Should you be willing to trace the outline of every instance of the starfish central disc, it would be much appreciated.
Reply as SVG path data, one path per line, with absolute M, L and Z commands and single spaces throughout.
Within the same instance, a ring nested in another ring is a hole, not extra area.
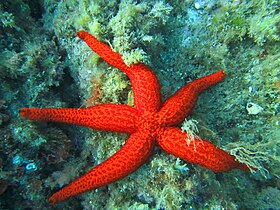
M 169 97 L 163 104 L 161 100 L 160 87 L 157 77 L 149 67 L 141 63 L 131 65 L 127 66 L 122 59 L 121 55 L 115 52 L 107 45 L 99 41 L 95 37 L 84 31 L 79 31 L 78 36 L 86 42 L 90 48 L 103 58 L 106 62 L 124 72 L 130 79 L 134 96 L 134 107 L 120 104 L 103 104 L 86 108 L 22 108 L 19 113 L 23 117 L 34 120 L 50 121 L 68 123 L 100 130 L 128 133 L 130 136 L 123 147 L 111 157 L 51 196 L 49 202 L 54 204 L 77 194 L 103 186 L 123 178 L 137 169 L 146 162 L 152 152 L 157 140 L 157 145 L 167 152 L 183 159 L 184 161 L 197 164 L 217 172 L 229 171 L 235 169 L 248 170 L 247 166 L 235 160 L 235 157 L 218 148 L 207 140 L 202 139 L 192 142 L 200 142 L 195 145 L 186 143 L 187 133 L 176 127 L 185 117 L 189 115 L 194 107 L 200 93 L 208 88 L 224 79 L 225 73 L 221 70 L 209 75 L 195 80 L 181 87 L 174 95 Z
M 158 115 L 159 114 L 151 114 L 144 116 L 139 122 L 138 127 L 140 132 L 146 133 L 154 139 L 155 137 L 156 139 L 159 133 L 162 128 L 162 126 L 161 128 L 162 123 L 159 118 Z

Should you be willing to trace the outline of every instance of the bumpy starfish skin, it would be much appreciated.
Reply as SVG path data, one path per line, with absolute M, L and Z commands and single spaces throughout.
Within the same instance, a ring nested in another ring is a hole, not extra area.
M 120 54 L 113 52 L 109 46 L 97 40 L 96 38 L 84 31 L 79 31 L 78 36 L 86 42 L 90 48 L 103 58 L 108 63 L 126 73 L 131 81 L 134 98 L 134 107 L 120 104 L 106 104 L 94 106 L 87 108 L 21 108 L 20 115 L 26 118 L 34 120 L 51 121 L 68 123 L 88 127 L 95 129 L 118 132 L 122 132 L 131 134 L 123 147 L 114 155 L 65 187 L 50 197 L 49 202 L 53 204 L 61 201 L 71 196 L 106 185 L 122 178 L 128 175 L 140 167 L 148 158 L 156 144 L 167 152 L 179 157 L 187 162 L 198 164 L 217 172 L 223 172 L 235 169 L 248 170 L 247 166 L 235 160 L 235 157 L 220 149 L 208 141 L 203 139 L 196 139 L 188 145 L 186 142 L 187 134 L 174 126 L 178 125 L 193 109 L 200 93 L 215 84 L 221 81 L 226 76 L 222 70 L 189 83 L 182 87 L 162 104 L 161 100 L 160 87 L 158 80 L 154 73 L 145 65 L 140 63 L 127 66 L 122 59 Z

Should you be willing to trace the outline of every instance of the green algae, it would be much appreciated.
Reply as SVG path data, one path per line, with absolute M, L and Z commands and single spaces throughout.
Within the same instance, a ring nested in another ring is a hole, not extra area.
M 191 208 L 199 209 L 220 208 L 236 209 L 250 206 L 273 207 L 275 202 L 265 203 L 260 200 L 266 194 L 278 192 L 275 180 L 280 176 L 279 166 L 279 74 L 280 70 L 279 33 L 279 12 L 277 1 L 183 1 L 98 1 L 41 1 L 42 19 L 35 15 L 36 11 L 23 1 L 18 0 L 10 4 L 0 3 L 1 35 L 1 62 L 0 66 L 1 100 L 6 100 L 7 107 L 1 108 L 1 113 L 10 116 L 10 120 L 1 124 L 1 133 L 3 137 L 1 148 L 2 159 L 1 178 L 13 177 L 10 186 L 3 196 L 6 200 L 16 197 L 43 208 L 49 208 L 46 200 L 57 187 L 57 183 L 65 183 L 55 179 L 54 172 L 64 175 L 65 180 L 72 180 L 115 153 L 123 144 L 128 135 L 107 133 L 53 124 L 44 125 L 52 132 L 67 142 L 66 133 L 71 136 L 72 146 L 68 157 L 47 167 L 48 163 L 41 155 L 53 154 L 50 148 L 56 148 L 58 139 L 46 134 L 32 122 L 20 119 L 16 113 L 20 107 L 27 106 L 79 107 L 96 93 L 93 89 L 99 84 L 101 92 L 96 95 L 103 102 L 112 102 L 125 103 L 130 89 L 128 80 L 123 74 L 104 63 L 81 41 L 76 37 L 76 32 L 82 29 L 88 31 L 101 40 L 111 45 L 114 50 L 122 54 L 127 63 L 143 62 L 150 65 L 159 77 L 164 98 L 169 96 L 182 85 L 194 79 L 222 68 L 227 72 L 227 78 L 201 95 L 192 117 L 198 121 L 199 136 L 212 140 L 216 144 L 231 151 L 242 147 L 256 154 L 266 154 L 265 160 L 258 156 L 251 156 L 265 172 L 266 181 L 259 172 L 253 175 L 241 172 L 218 174 L 187 163 L 189 173 L 185 174 L 176 168 L 176 158 L 157 149 L 155 155 L 136 172 L 122 180 L 105 187 L 84 194 L 78 197 L 62 203 L 60 207 L 73 206 L 88 209 L 104 207 L 108 209 L 168 209 Z M 40 168 L 36 175 L 25 175 L 23 180 L 17 176 L 16 167 L 11 164 L 11 159 L 18 153 L 27 158 L 40 160 Z M 249 115 L 245 106 L 249 103 L 256 103 L 264 110 L 256 115 Z M 20 204 L 13 204 L 1 200 L 1 207 L 14 206 L 21 210 Z M 39 183 L 31 178 L 39 180 L 45 184 L 41 188 Z M 258 200 L 249 196 L 253 193 L 257 194 Z M 16 183 L 20 189 L 12 188 L 12 183 Z M 26 152 L 30 147 L 33 151 L 30 155 Z M 256 191 L 257 185 L 263 189 Z M 201 4 L 198 10 L 195 3 Z M 268 182 L 272 189 L 266 187 Z M 251 159 L 245 157 L 245 162 Z M 36 187 L 30 183 L 37 183 Z

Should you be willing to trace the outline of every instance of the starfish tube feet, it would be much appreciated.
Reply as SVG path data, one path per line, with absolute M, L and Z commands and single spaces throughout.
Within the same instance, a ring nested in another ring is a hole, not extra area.
M 147 160 L 150 155 L 155 143 L 150 137 L 149 135 L 145 135 L 137 132 L 130 136 L 126 143 L 118 152 L 108 159 L 95 167 L 90 171 L 81 177 L 77 179 L 51 196 L 49 199 L 50 203 L 54 204 L 70 197 L 81 193 L 86 191 L 95 189 L 99 187 L 103 186 L 125 177 L 140 167 Z
M 19 113 L 22 116 L 28 119 L 46 121 L 60 122 L 72 124 L 89 127 L 95 129 L 118 132 L 131 133 L 136 132 L 136 122 L 138 118 L 138 111 L 132 107 L 126 105 L 118 104 L 104 104 L 100 105 L 87 108 L 78 108 L 80 109 L 72 108 L 22 108 Z
M 195 137 L 193 141 L 188 145 L 186 140 L 187 138 L 187 133 L 182 131 L 177 128 L 166 128 L 160 135 L 158 141 L 159 146 L 164 150 L 169 153 L 174 155 L 182 159 L 187 162 L 194 163 L 200 165 L 216 172 L 224 172 L 229 171 L 235 169 L 239 169 L 247 171 L 250 169 L 246 165 L 241 163 L 236 160 L 234 156 L 229 154 L 225 151 L 217 147 L 213 144 L 206 140 Z

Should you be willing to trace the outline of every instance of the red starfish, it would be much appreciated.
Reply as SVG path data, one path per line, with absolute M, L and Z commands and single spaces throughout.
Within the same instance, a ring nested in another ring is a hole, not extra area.
M 49 202 L 54 204 L 74 195 L 103 186 L 125 177 L 140 167 L 148 159 L 156 144 L 167 152 L 179 157 L 187 162 L 198 164 L 217 172 L 229 171 L 233 169 L 249 170 L 247 166 L 235 160 L 235 157 L 218 148 L 207 140 L 195 138 L 196 143 L 192 142 L 188 145 L 186 141 L 188 134 L 173 126 L 178 125 L 193 109 L 200 93 L 220 81 L 225 77 L 225 73 L 221 70 L 213 74 L 195 80 L 185 85 L 163 103 L 161 101 L 160 86 L 157 78 L 150 68 L 141 63 L 131 65 L 127 66 L 122 59 L 120 54 L 113 52 L 109 46 L 99 41 L 94 37 L 85 31 L 79 31 L 78 36 L 86 42 L 90 48 L 103 58 L 108 63 L 126 73 L 131 81 L 134 95 L 134 107 L 120 104 L 105 104 L 84 108 L 21 108 L 20 115 L 26 118 L 34 120 L 52 121 L 61 122 L 90 127 L 94 129 L 118 132 L 122 132 L 131 134 L 123 147 L 114 155 L 65 187 L 50 197 Z

